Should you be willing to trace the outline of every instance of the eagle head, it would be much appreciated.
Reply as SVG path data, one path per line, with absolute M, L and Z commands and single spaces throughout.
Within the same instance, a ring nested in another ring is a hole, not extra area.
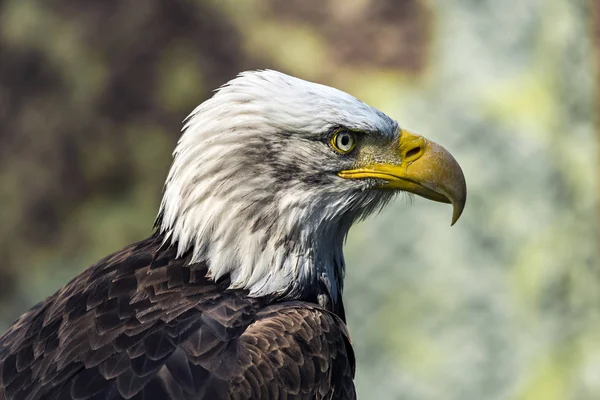
M 340 298 L 344 275 L 343 242 L 352 224 L 384 206 L 396 193 L 406 192 L 454 205 L 452 224 L 460 217 L 466 201 L 466 185 L 461 169 L 455 160 L 445 149 L 433 142 L 400 128 L 397 122 L 376 109 L 339 90 L 268 70 L 242 73 L 219 89 L 214 96 L 197 107 L 186 120 L 166 183 L 157 224 L 169 245 L 177 246 L 179 256 L 191 252 L 191 262 L 206 262 L 213 280 L 228 275 L 232 287 L 245 289 L 254 296 L 288 293 L 292 296 L 301 296 L 308 291 L 323 288 L 333 302 Z

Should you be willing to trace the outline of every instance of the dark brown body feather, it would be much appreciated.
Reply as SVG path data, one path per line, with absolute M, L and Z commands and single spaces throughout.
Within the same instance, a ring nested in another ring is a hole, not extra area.
M 0 400 L 17 399 L 354 399 L 354 359 L 344 322 L 335 314 L 309 302 L 248 297 L 243 290 L 227 290 L 229 283 L 226 278 L 216 283 L 206 278 L 206 265 L 187 265 L 187 257 L 176 259 L 174 249 L 161 249 L 162 238 L 156 235 L 109 256 L 82 273 L 58 292 L 22 316 L 0 339 Z

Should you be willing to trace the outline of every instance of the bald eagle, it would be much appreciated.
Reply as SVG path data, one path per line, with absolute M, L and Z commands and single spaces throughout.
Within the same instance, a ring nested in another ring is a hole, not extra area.
M 342 245 L 352 224 L 384 206 L 397 192 L 407 192 L 454 205 L 452 224 L 459 218 L 466 201 L 466 185 L 461 169 L 453 157 L 439 145 L 400 128 L 393 119 L 342 91 L 268 70 L 242 73 L 219 89 L 214 96 L 197 107 L 186 120 L 165 185 L 154 233 L 147 239 L 134 243 L 92 265 L 53 295 L 23 314 L 0 339 L 0 400 L 21 399 L 354 399 L 355 361 L 345 320 L 342 297 L 345 268 Z

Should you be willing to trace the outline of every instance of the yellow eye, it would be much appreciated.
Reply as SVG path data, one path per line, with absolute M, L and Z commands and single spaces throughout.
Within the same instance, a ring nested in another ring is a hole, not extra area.
M 336 151 L 343 154 L 347 154 L 355 148 L 356 144 L 356 137 L 353 132 L 345 131 L 340 131 L 335 133 L 331 139 L 331 144 Z

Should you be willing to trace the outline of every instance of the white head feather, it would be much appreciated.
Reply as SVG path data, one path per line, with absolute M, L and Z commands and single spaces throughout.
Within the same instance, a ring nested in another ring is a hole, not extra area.
M 193 262 L 206 262 L 214 280 L 229 274 L 232 288 L 246 288 L 253 297 L 277 293 L 299 293 L 311 285 L 324 284 L 334 302 L 341 293 L 344 268 L 342 245 L 351 224 L 383 204 L 392 194 L 370 190 L 369 182 L 349 181 L 335 175 L 347 162 L 329 147 L 328 138 L 336 127 L 376 133 L 392 138 L 399 133 L 397 124 L 382 113 L 344 92 L 325 86 L 305 81 L 273 71 L 244 72 L 219 89 L 214 96 L 197 107 L 186 120 L 183 133 L 174 152 L 174 160 L 166 182 L 159 218 L 159 229 L 170 243 L 177 246 L 179 256 L 191 250 Z

